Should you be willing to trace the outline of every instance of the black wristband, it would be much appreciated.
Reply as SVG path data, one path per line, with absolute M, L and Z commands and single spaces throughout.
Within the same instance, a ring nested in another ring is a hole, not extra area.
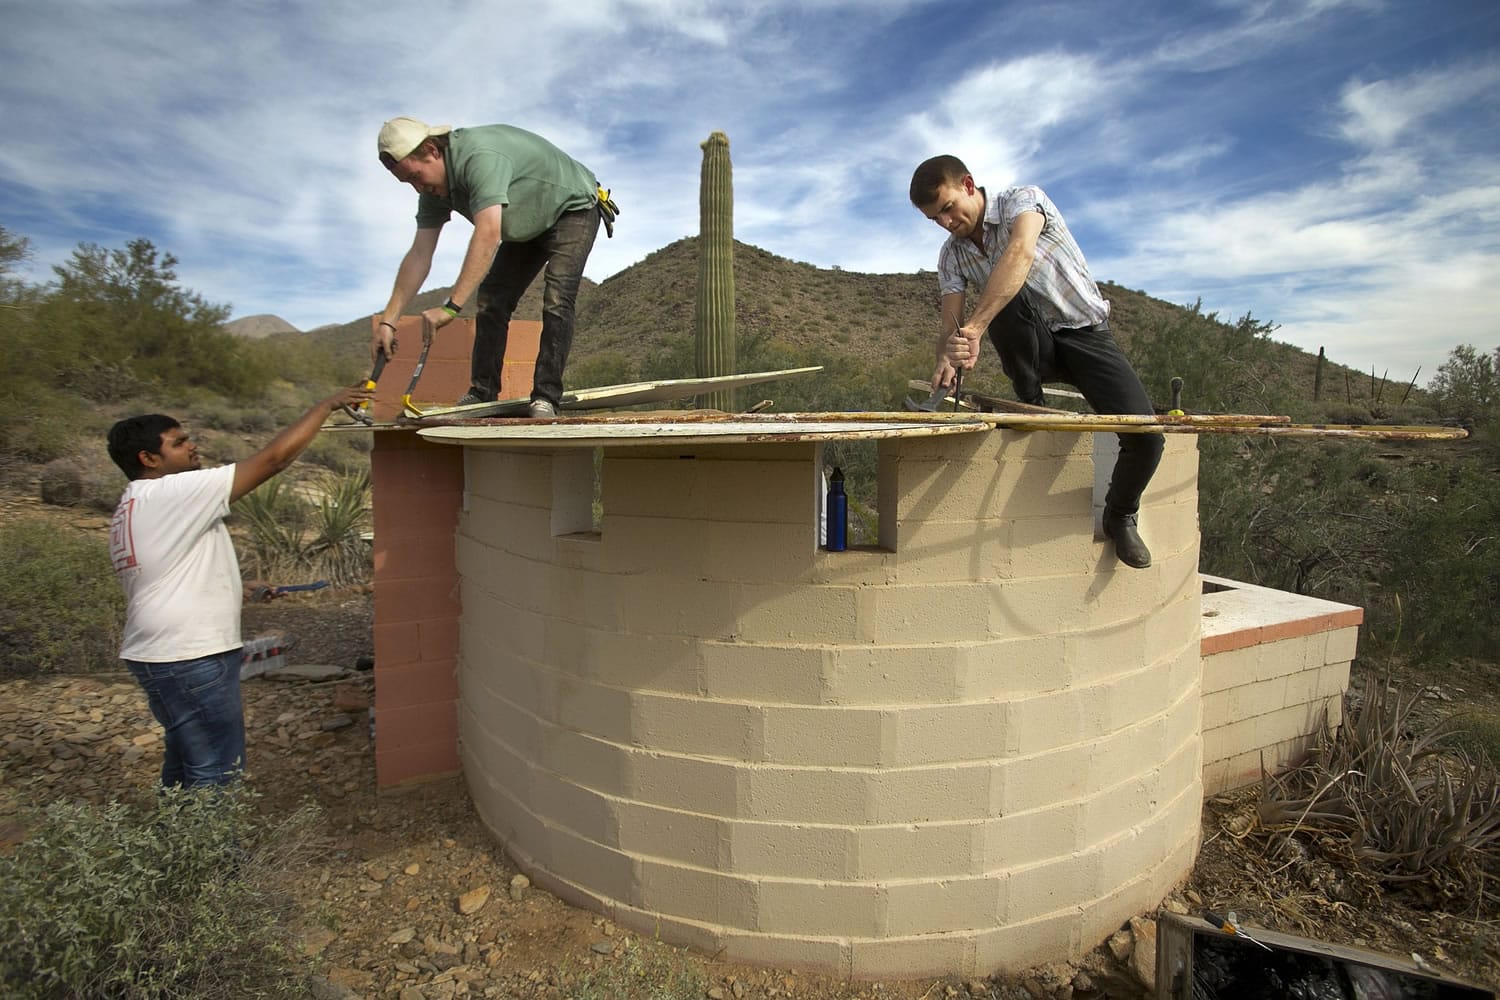
M 463 307 L 453 301 L 451 297 L 444 301 L 443 308 L 455 316 L 462 312 Z
M 384 327 L 389 327 L 393 330 L 397 329 L 396 325 L 388 321 L 381 320 L 378 325 Z

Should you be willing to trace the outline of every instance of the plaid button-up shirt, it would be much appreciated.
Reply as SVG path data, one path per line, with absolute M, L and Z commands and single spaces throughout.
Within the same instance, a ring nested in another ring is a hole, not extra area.
M 982 253 L 971 240 L 953 235 L 944 243 L 939 255 L 938 274 L 941 294 L 964 293 L 970 282 L 981 291 L 1008 244 L 1014 220 L 1025 211 L 1041 212 L 1044 221 L 1036 246 L 1036 255 L 1025 283 L 1041 300 L 1040 309 L 1051 330 L 1088 327 L 1108 320 L 1109 306 L 1090 275 L 1084 255 L 1068 229 L 1061 213 L 1038 186 L 1023 186 L 1006 189 L 991 197 L 986 191 L 986 205 L 982 224 L 984 248 Z

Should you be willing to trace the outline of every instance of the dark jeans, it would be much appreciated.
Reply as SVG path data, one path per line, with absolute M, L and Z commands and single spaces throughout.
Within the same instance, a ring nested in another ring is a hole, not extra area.
M 574 334 L 575 302 L 586 261 L 595 241 L 600 222 L 596 207 L 565 213 L 549 230 L 530 242 L 502 242 L 489 271 L 480 286 L 475 338 L 471 358 L 471 389 L 487 401 L 495 399 L 499 393 L 510 319 L 521 297 L 539 272 L 545 268 L 542 329 L 531 398 L 561 402 L 562 378 Z
M 1096 414 L 1150 414 L 1154 411 L 1145 388 L 1112 335 L 1107 321 L 1088 327 L 1051 331 L 1042 319 L 1030 289 L 1026 287 L 994 318 L 987 331 L 999 354 L 1004 369 L 1021 401 L 1045 406 L 1041 383 L 1062 381 L 1077 387 Z M 1161 434 L 1121 433 L 1119 454 L 1106 498 L 1107 507 L 1121 514 L 1137 513 L 1142 493 L 1159 465 L 1165 440 Z
M 240 675 L 243 658 L 242 648 L 191 660 L 160 663 L 125 660 L 127 666 L 147 695 L 151 713 L 164 728 L 165 751 L 161 779 L 162 786 L 193 787 L 223 785 L 233 780 L 244 766 L 245 738 L 243 712 L 240 693 Z

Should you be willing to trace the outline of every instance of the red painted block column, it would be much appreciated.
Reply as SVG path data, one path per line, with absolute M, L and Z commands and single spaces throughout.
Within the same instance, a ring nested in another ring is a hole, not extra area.
M 410 430 L 377 431 L 372 456 L 374 508 L 375 668 L 375 745 L 377 784 L 383 789 L 412 780 L 458 773 L 456 667 L 461 609 L 454 552 L 455 530 L 464 495 L 464 449 L 427 443 Z

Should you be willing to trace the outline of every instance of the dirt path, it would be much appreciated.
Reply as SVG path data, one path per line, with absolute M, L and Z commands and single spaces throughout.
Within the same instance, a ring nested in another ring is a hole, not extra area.
M 322 810 L 309 857 L 284 879 L 299 905 L 298 939 L 319 964 L 330 997 L 661 998 L 895 998 L 1137 998 L 1144 995 L 1123 963 L 1102 947 L 1080 965 L 1050 967 L 1016 979 L 842 984 L 794 972 L 725 965 L 618 929 L 609 922 L 533 888 L 511 895 L 516 870 L 476 818 L 461 779 L 439 780 L 397 793 L 376 793 L 367 711 L 372 675 L 351 670 L 345 678 L 321 682 L 252 679 L 245 686 L 251 781 L 272 815 L 282 815 L 309 799 Z M 1415 951 L 1434 967 L 1485 984 L 1500 983 L 1500 929 L 1493 913 L 1484 922 L 1418 909 L 1395 897 L 1362 895 L 1369 887 L 1334 890 L 1340 875 L 1314 863 L 1266 858 L 1256 836 L 1241 836 L 1249 798 L 1213 798 L 1204 809 L 1204 848 L 1191 879 L 1168 902 L 1177 909 L 1234 909 L 1248 923 L 1406 956 Z M 128 674 L 0 683 L 0 848 L 24 835 L 25 809 L 60 797 L 95 801 L 150 792 L 160 763 L 160 733 Z M 371 650 L 369 595 L 323 593 L 247 610 L 245 634 L 281 627 L 295 638 L 291 661 L 351 667 Z

